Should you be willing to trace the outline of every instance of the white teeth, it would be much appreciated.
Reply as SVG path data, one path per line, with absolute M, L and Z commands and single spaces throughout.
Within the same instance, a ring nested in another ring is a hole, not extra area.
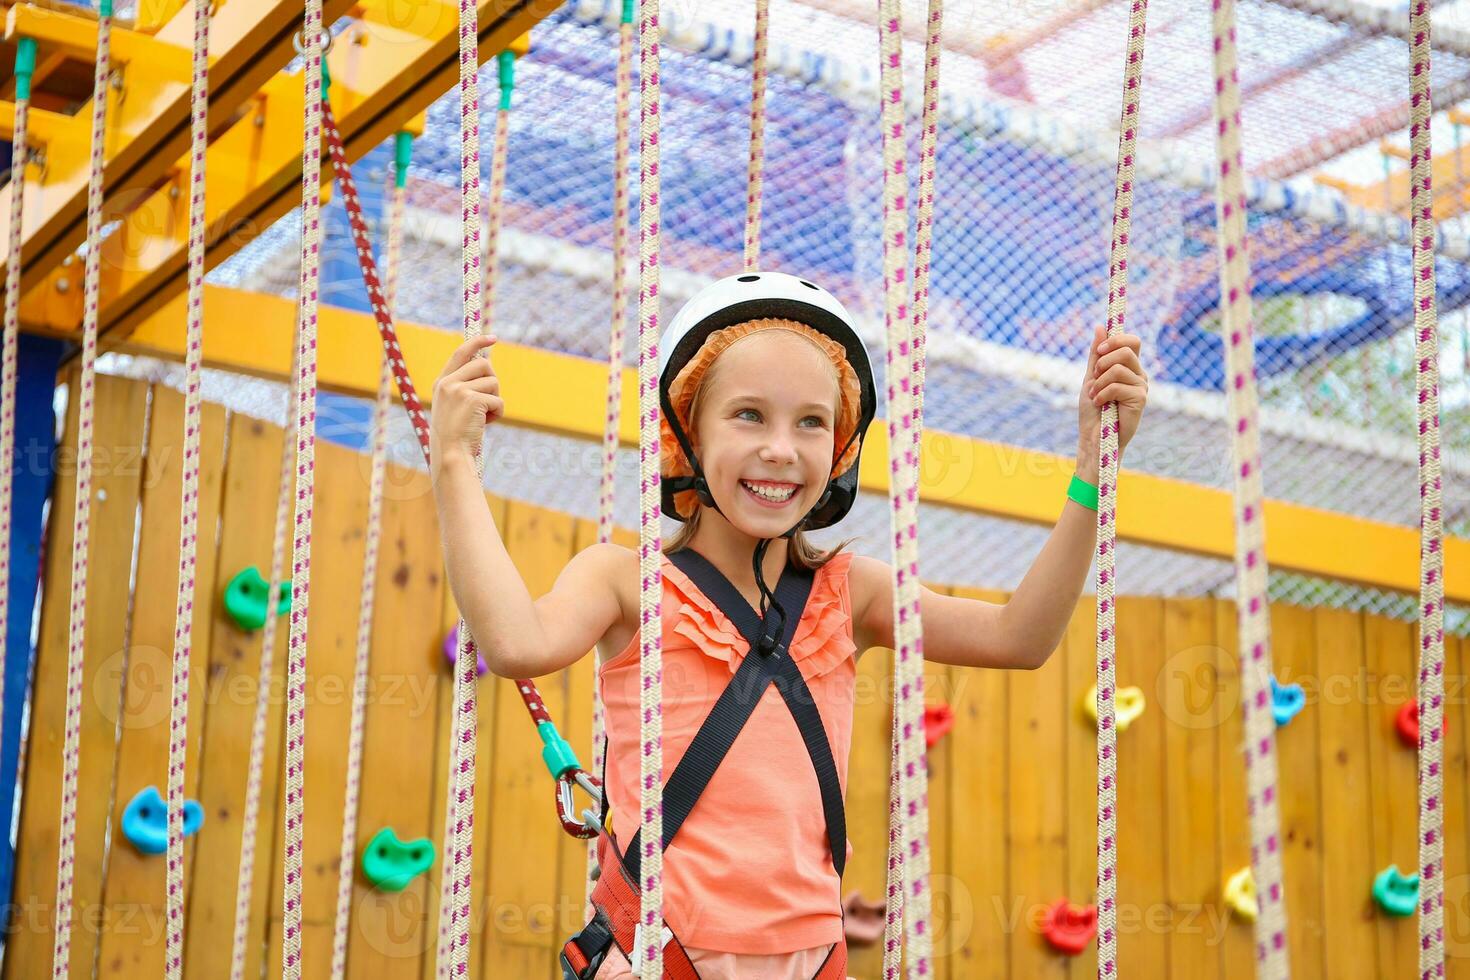
M 794 487 L 781 491 L 756 486 L 742 480 L 742 486 L 761 497 L 776 502 L 782 502 L 788 500 L 794 495 L 796 488 Z

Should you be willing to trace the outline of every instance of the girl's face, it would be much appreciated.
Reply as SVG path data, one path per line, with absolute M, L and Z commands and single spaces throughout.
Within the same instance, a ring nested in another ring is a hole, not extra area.
M 694 444 L 714 498 L 726 519 L 739 530 L 756 538 L 779 537 L 815 505 L 826 488 L 832 467 L 839 393 L 836 370 L 824 354 L 809 341 L 788 331 L 775 329 L 758 332 L 736 342 L 712 365 L 697 399 Z

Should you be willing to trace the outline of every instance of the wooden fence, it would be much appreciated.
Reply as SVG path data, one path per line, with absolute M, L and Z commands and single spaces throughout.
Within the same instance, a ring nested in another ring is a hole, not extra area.
M 140 856 L 122 837 L 117 821 L 128 800 L 149 783 L 164 788 L 177 562 L 183 397 L 170 389 L 105 376 L 98 379 L 82 733 L 72 976 L 149 978 L 163 975 L 164 858 Z M 956 726 L 930 753 L 936 972 L 941 980 L 1094 976 L 1091 954 L 1069 959 L 1052 952 L 1036 930 L 1040 913 L 1056 899 L 1089 900 L 1095 871 L 1094 731 L 1078 708 L 1093 680 L 1093 602 L 1084 596 L 1060 649 L 1036 672 L 980 671 L 929 665 L 925 693 L 954 707 Z M 1123 598 L 1118 601 L 1118 683 L 1142 688 L 1149 707 L 1119 738 L 1120 959 L 1131 977 L 1249 978 L 1252 966 L 1250 928 L 1225 915 L 1221 883 L 1248 862 L 1233 605 L 1214 599 Z M 1414 628 L 1373 615 L 1276 605 L 1271 614 L 1278 676 L 1305 684 L 1308 707 L 1278 734 L 1292 962 L 1299 977 L 1410 977 L 1415 969 L 1416 921 L 1385 917 L 1370 900 L 1371 877 L 1388 864 L 1415 868 L 1415 756 L 1393 734 L 1394 711 L 1413 694 Z M 204 806 L 205 826 L 188 844 L 187 976 L 229 977 L 244 791 L 261 636 L 239 631 L 221 608 L 223 583 L 248 564 L 268 572 L 282 430 L 206 405 L 186 792 Z M 407 839 L 441 834 L 451 685 L 440 644 L 455 615 L 441 569 L 433 498 L 425 474 L 395 468 L 387 484 L 357 847 L 386 825 Z M 472 949 L 479 977 L 554 978 L 558 945 L 581 924 L 585 847 L 559 830 L 536 736 L 510 682 L 487 677 L 481 685 Z M 335 445 L 318 445 L 309 647 L 304 950 L 307 976 L 326 977 L 331 951 L 352 671 L 368 497 L 369 460 Z M 51 963 L 66 664 L 76 425 L 74 399 L 52 504 L 5 977 L 41 977 Z M 843 888 L 875 899 L 883 891 L 891 657 L 874 649 L 861 659 L 847 803 L 854 853 Z M 349 975 L 376 978 L 433 977 L 438 869 L 396 894 L 377 893 L 358 874 L 349 942 Z M 1446 905 L 1450 976 L 1470 977 L 1470 876 L 1466 867 L 1466 714 L 1461 640 L 1447 644 Z M 281 734 L 285 620 L 280 621 L 246 976 L 279 973 L 281 900 Z M 489 498 L 496 525 L 533 594 L 545 592 L 569 557 L 595 540 L 595 524 L 518 502 Z M 591 656 L 539 682 L 548 707 L 585 763 L 590 763 Z M 863 980 L 880 976 L 878 949 L 854 950 L 850 974 Z

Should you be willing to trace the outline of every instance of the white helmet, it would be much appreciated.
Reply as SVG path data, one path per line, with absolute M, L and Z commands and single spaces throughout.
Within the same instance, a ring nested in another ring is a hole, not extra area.
M 859 421 L 848 442 L 857 441 L 859 455 L 863 437 L 877 410 L 871 361 L 847 311 L 833 295 L 807 280 L 781 272 L 751 272 L 723 278 L 703 288 L 683 306 L 660 338 L 660 401 L 664 418 L 692 467 L 693 476 L 665 476 L 662 480 L 662 512 L 683 521 L 675 506 L 675 494 L 694 489 L 703 504 L 717 509 L 689 438 L 671 403 L 668 389 L 680 370 L 695 356 L 712 332 L 754 319 L 783 318 L 804 324 L 841 343 L 860 386 Z M 785 534 L 830 526 L 847 514 L 856 498 L 859 466 L 855 460 L 839 477 L 830 480 L 825 493 L 807 515 Z M 841 459 L 841 450 L 833 458 Z

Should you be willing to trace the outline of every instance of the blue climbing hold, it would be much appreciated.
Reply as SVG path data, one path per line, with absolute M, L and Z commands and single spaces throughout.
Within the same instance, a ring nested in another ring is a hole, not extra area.
M 135 795 L 124 810 L 121 821 L 122 832 L 140 853 L 147 855 L 163 854 L 167 849 L 167 806 L 156 787 L 150 785 Z M 203 810 L 195 800 L 186 800 L 184 806 L 184 836 L 191 836 L 199 830 L 203 822 Z
M 1274 676 L 1269 679 L 1272 698 L 1272 713 L 1277 727 L 1285 725 L 1301 711 L 1305 705 L 1305 694 L 1300 684 L 1281 685 Z

